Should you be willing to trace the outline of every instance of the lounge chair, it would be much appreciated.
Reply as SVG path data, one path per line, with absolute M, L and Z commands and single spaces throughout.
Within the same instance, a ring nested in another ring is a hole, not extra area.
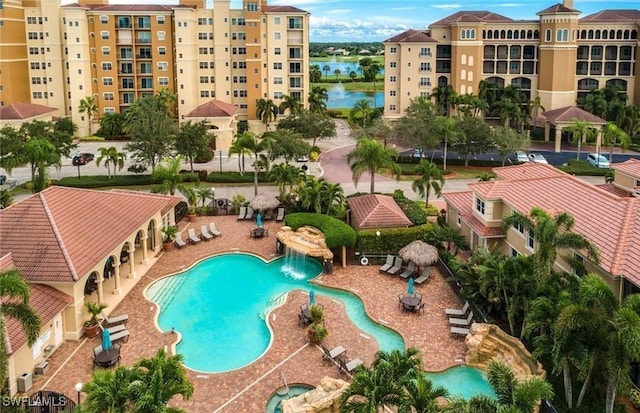
M 126 341 L 124 342 L 128 341 L 128 339 L 130 335 L 129 331 L 125 329 L 114 334 L 110 335 L 111 341 L 114 342 L 121 340 Z
M 465 326 L 467 327 L 471 325 L 473 321 L 473 313 L 474 312 L 470 311 L 468 316 L 466 319 L 456 318 L 449 318 L 449 321 L 450 325 L 454 325 Z
M 429 279 L 430 275 L 430 269 L 429 267 L 425 267 L 422 271 L 420 276 L 414 279 L 414 283 L 417 284 L 421 284 Z
M 273 218 L 273 209 L 268 209 L 263 215 L 263 221 L 272 220 Z
M 277 210 L 277 214 L 276 219 L 277 222 L 280 222 L 284 220 L 285 213 L 285 209 L 283 207 L 279 207 Z
M 338 359 L 340 373 L 345 374 L 353 372 L 355 369 L 363 364 L 362 360 L 358 358 L 357 358 L 347 362 L 343 359 Z
M 123 324 L 119 324 L 112 327 L 110 327 L 106 329 L 109 333 L 110 335 L 126 330 L 126 326 Z
M 214 222 L 210 222 L 212 223 L 209 223 L 209 228 L 210 234 L 211 234 L 215 237 L 221 236 L 222 234 L 219 230 L 218 231 Z
M 405 294 L 401 293 L 398 295 L 399 307 L 402 307 L 403 303 L 402 302 L 403 297 L 404 299 L 404 295 Z
M 129 318 L 127 314 L 120 315 L 111 317 L 107 316 L 103 311 L 102 315 L 104 319 L 104 323 L 107 327 L 119 324 L 126 324 Z
M 415 263 L 413 261 L 409 261 L 408 265 L 405 271 L 400 274 L 400 277 L 405 278 L 405 279 L 411 276 L 415 273 L 416 269 Z
M 213 235 L 212 235 L 209 233 L 206 225 L 202 225 L 201 228 L 201 238 L 206 241 L 208 241 L 214 238 Z
M 398 257 L 395 257 L 393 266 L 388 270 L 387 271 L 388 274 L 393 275 L 397 274 L 401 269 L 402 267 L 402 258 Z
M 246 217 L 247 211 L 247 207 L 240 207 L 239 213 L 237 219 L 240 220 L 244 220 Z
M 177 232 L 175 235 L 175 244 L 178 248 L 182 248 L 186 246 L 187 245 L 183 239 L 182 240 L 182 236 L 180 232 Z
M 196 237 L 195 230 L 192 228 L 191 227 L 188 231 L 188 241 L 192 243 L 192 244 L 196 244 L 200 242 L 201 240 L 197 235 Z
M 251 220 L 253 218 L 254 214 L 254 210 L 250 207 L 249 208 L 248 206 L 246 215 L 244 219 L 247 220 Z
M 94 347 L 93 351 L 94 353 L 94 357 L 95 357 L 103 351 L 103 349 L 102 345 L 97 345 L 99 346 Z
M 381 272 L 385 272 L 389 270 L 393 265 L 395 256 L 391 255 L 387 255 L 386 261 L 385 264 L 382 265 L 379 270 Z
M 450 329 L 451 333 L 463 335 L 465 335 L 469 334 L 470 330 L 469 328 L 457 327 L 451 327 Z
M 464 316 L 466 313 L 469 307 L 469 302 L 465 300 L 465 304 L 463 305 L 462 309 L 445 309 L 445 311 L 446 315 L 457 316 Z
M 329 364 L 335 361 L 340 357 L 346 357 L 346 350 L 343 346 L 338 346 L 330 350 L 323 346 L 322 347 L 324 353 L 323 356 L 323 363 Z

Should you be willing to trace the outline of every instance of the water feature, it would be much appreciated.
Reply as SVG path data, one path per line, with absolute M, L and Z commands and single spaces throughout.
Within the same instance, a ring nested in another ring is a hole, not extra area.
M 440 372 L 431 372 L 425 373 L 426 377 L 432 381 L 434 385 L 446 388 L 449 392 L 449 396 L 459 396 L 468 399 L 476 395 L 485 395 L 495 399 L 496 395 L 491 388 L 487 381 L 485 373 L 482 370 L 464 365 L 459 365 Z
M 292 385 L 283 387 L 277 390 L 273 394 L 269 399 L 267 403 L 266 410 L 267 413 L 281 413 L 282 411 L 280 404 L 283 400 L 289 399 L 300 395 L 314 389 L 315 387 L 304 384 L 292 384 Z
M 301 280 L 305 278 L 305 271 L 304 273 L 306 256 L 303 252 L 290 248 L 287 245 L 285 252 L 284 264 L 282 267 L 283 274 L 284 273 L 292 278 L 297 280 Z

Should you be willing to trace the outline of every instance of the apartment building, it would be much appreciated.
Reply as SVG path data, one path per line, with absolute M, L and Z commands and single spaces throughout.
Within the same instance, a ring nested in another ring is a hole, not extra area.
M 261 123 L 256 117 L 256 100 L 271 99 L 278 105 L 283 95 L 296 96 L 304 102 L 308 93 L 308 13 L 291 6 L 269 6 L 266 0 L 244 1 L 242 9 L 231 9 L 229 0 L 213 0 L 213 8 L 207 8 L 204 0 L 182 0 L 177 5 L 111 5 L 101 0 L 82 0 L 77 3 L 60 6 L 59 0 L 6 1 L 1 13 L 0 35 L 1 39 L 0 79 L 3 105 L 25 101 L 56 108 L 55 116 L 70 116 L 79 127 L 78 135 L 87 135 L 98 127 L 90 128 L 88 115 L 79 111 L 80 100 L 93 95 L 100 110 L 94 121 L 107 113 L 122 112 L 136 100 L 166 89 L 177 96 L 175 111 L 180 121 L 193 110 L 212 100 L 237 106 L 236 120 L 247 120 L 253 129 L 260 131 Z
M 605 10 L 580 18 L 581 11 L 573 9 L 573 0 L 564 0 L 559 3 L 538 12 L 539 20 L 515 20 L 490 11 L 461 11 L 431 24 L 427 30 L 408 30 L 385 41 L 385 118 L 391 120 L 402 117 L 411 100 L 419 96 L 426 96 L 439 86 L 450 85 L 459 94 L 478 93 L 479 82 L 483 80 L 503 86 L 512 85 L 518 86 L 530 100 L 539 95 L 544 109 L 549 110 L 575 105 L 577 99 L 592 90 L 614 84 L 629 95 L 629 102 L 640 105 L 640 82 L 636 70 L 640 23 L 640 10 Z

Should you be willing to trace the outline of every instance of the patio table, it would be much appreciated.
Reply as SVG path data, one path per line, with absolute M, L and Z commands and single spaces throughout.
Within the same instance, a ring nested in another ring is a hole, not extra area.
M 111 348 L 101 351 L 96 357 L 96 364 L 102 367 L 110 367 L 116 364 L 120 357 L 120 350 L 115 348 Z
M 413 296 L 405 296 L 401 298 L 401 301 L 404 309 L 412 311 L 415 311 L 419 305 L 421 301 L 421 299 L 417 297 Z

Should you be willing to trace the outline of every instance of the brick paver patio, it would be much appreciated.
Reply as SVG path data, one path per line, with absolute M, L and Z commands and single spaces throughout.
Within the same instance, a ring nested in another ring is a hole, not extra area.
M 277 389 L 283 386 L 284 379 L 289 383 L 304 383 L 317 386 L 323 376 L 340 377 L 337 367 L 323 365 L 321 348 L 307 343 L 305 330 L 298 326 L 297 314 L 300 305 L 308 301 L 308 293 L 298 290 L 290 292 L 286 303 L 272 312 L 269 318 L 274 334 L 273 344 L 262 357 L 247 367 L 226 373 L 210 374 L 187 371 L 196 388 L 193 397 L 185 402 L 178 398 L 172 403 L 190 412 L 264 412 L 268 398 Z M 353 291 L 363 300 L 367 314 L 373 319 L 397 331 L 403 336 L 406 345 L 420 348 L 425 370 L 434 371 L 442 370 L 463 362 L 465 350 L 464 339 L 450 335 L 444 308 L 459 305 L 456 296 L 440 274 L 434 272 L 427 283 L 416 287 L 416 291 L 422 293 L 426 304 L 424 314 L 403 313 L 398 306 L 398 294 L 406 291 L 406 280 L 379 274 L 377 266 L 359 266 L 336 267 L 333 274 L 320 276 L 315 281 L 322 285 Z M 215 221 L 218 229 L 224 234 L 220 238 L 164 253 L 157 262 L 115 309 L 109 309 L 112 314 L 129 314 L 128 329 L 132 336 L 122 347 L 122 365 L 130 365 L 142 357 L 150 357 L 162 346 L 169 348 L 176 339 L 176 334 L 162 333 L 154 325 L 156 306 L 144 298 L 143 291 L 153 281 L 165 275 L 183 270 L 199 260 L 213 254 L 234 251 L 250 252 L 271 260 L 276 256 L 275 237 L 280 225 L 272 221 L 265 223 L 269 228 L 269 237 L 261 239 L 249 238 L 249 231 L 256 225 L 252 222 L 238 221 L 232 216 L 220 217 L 199 217 L 195 223 L 180 223 L 182 230 L 188 225 L 197 229 L 204 223 Z M 92 348 L 100 342 L 98 338 L 84 338 L 80 340 L 67 340 L 49 359 L 49 370 L 46 375 L 35 378 L 33 391 L 44 389 L 75 396 L 74 384 L 90 380 L 92 368 Z M 360 357 L 367 365 L 372 362 L 377 348 L 376 340 L 362 334 L 346 315 L 341 303 L 317 293 L 316 301 L 325 307 L 325 321 L 329 334 L 324 343 L 328 347 L 339 345 L 346 347 L 349 358 Z M 199 309 L 185 308 L 185 316 Z

